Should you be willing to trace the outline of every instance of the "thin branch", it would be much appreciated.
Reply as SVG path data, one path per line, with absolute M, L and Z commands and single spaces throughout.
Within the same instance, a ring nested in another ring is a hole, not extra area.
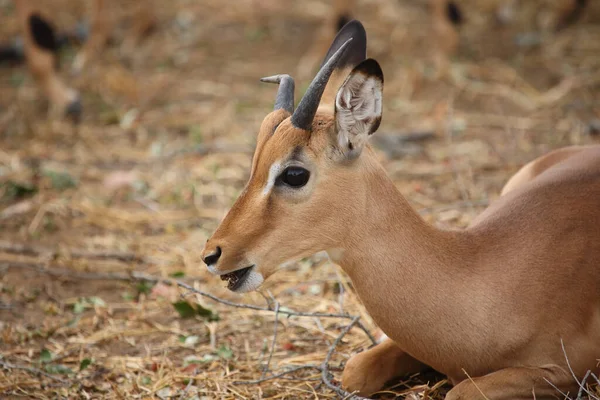
M 591 375 L 595 380 L 598 386 L 599 385 L 600 387 L 600 380 L 592 371 Z
M 580 392 L 582 390 L 592 398 L 594 399 L 598 399 L 598 397 L 589 392 L 584 386 L 583 383 L 578 380 L 570 364 L 570 362 L 567 356 L 566 351 L 562 337 L 560 340 L 562 349 L 567 365 L 572 376 L 575 381 L 576 381 L 580 388 Z M 587 379 L 587 374 L 586 377 Z
M 464 373 L 472 384 L 480 393 L 485 400 L 489 400 L 487 396 L 484 393 L 473 379 L 467 372 L 463 367 L 462 369 L 463 373 Z
M 555 385 L 549 380 L 545 377 L 543 379 L 551 386 L 563 396 L 563 399 L 571 400 L 571 399 L 568 394 L 567 394 L 562 391 Z
M 280 306 L 279 302 L 275 300 L 275 307 L 274 328 L 273 337 L 269 354 L 266 365 L 265 366 L 262 373 L 261 378 L 264 378 L 269 370 L 270 365 L 274 351 L 276 343 L 277 336 L 278 330 L 278 322 L 279 310 Z
M 358 323 L 360 316 L 355 316 L 352 320 L 349 325 L 344 328 L 340 334 L 335 340 L 330 347 L 326 357 L 321 366 L 321 375 L 323 383 L 328 387 L 334 391 L 341 397 L 344 399 L 361 400 L 367 399 L 366 398 L 355 395 L 344 390 L 337 386 L 332 383 L 329 377 L 329 363 L 338 345 L 346 334 Z
M 578 390 L 577 400 L 582 400 L 582 398 L 584 387 L 590 375 L 591 371 L 592 370 L 588 370 L 585 375 L 581 383 L 579 391 Z
M 238 308 L 253 309 L 251 310 L 273 312 L 273 309 L 248 304 L 236 303 L 223 299 L 209 293 L 198 290 L 186 283 L 176 280 L 155 277 L 144 273 L 133 271 L 129 273 L 102 273 L 80 272 L 59 268 L 47 268 L 44 264 L 17 262 L 0 262 L 0 269 L 5 268 L 29 268 L 39 272 L 54 276 L 67 276 L 73 278 L 87 280 L 109 280 L 132 281 L 161 282 L 168 285 L 177 285 L 195 294 L 197 294 L 222 304 Z M 355 317 L 349 314 L 317 313 L 300 312 L 289 310 L 282 310 L 280 309 L 278 313 L 289 316 L 335 318 L 352 319 Z M 370 332 L 360 321 L 356 325 L 366 334 L 373 344 L 378 343 Z
M 232 302 L 199 290 L 183 282 L 176 281 L 177 285 L 191 292 L 211 299 L 222 304 L 238 308 L 253 309 L 251 310 L 273 312 L 273 309 L 247 304 Z M 348 314 L 320 313 L 299 312 L 285 309 L 283 310 L 279 309 L 280 314 L 289 316 L 310 317 L 339 318 L 348 319 L 352 320 L 356 317 Z M 357 320 L 356 326 L 365 332 L 373 344 L 378 343 L 366 327 Z
M 11 262 L 2 261 L 0 264 L 0 268 L 27 268 L 32 269 L 38 272 L 54 276 L 66 276 L 78 279 L 87 280 L 108 280 L 131 281 L 164 282 L 169 284 L 172 280 L 158 278 L 139 272 L 133 271 L 129 273 L 110 273 L 80 272 L 63 268 L 47 267 L 43 264 L 9 261 Z
M 321 367 L 317 365 L 303 365 L 294 367 L 273 375 L 259 379 L 254 380 L 238 381 L 234 381 L 231 383 L 238 385 L 255 384 L 259 384 L 270 380 L 277 379 L 282 379 L 286 375 L 305 369 L 313 369 L 321 371 Z
M 43 371 L 37 368 L 19 365 L 17 365 L 0 360 L 0 366 L 8 370 L 22 370 L 38 376 L 43 376 L 58 382 L 62 384 L 70 384 L 70 382 L 66 380 L 57 377 Z
M 53 259 L 58 257 L 64 254 L 74 258 L 101 259 L 112 259 L 124 262 L 131 262 L 151 264 L 155 262 L 148 258 L 139 256 L 131 252 L 109 251 L 92 251 L 80 249 L 65 249 L 64 251 L 52 249 L 40 246 L 35 246 L 24 244 L 14 243 L 6 241 L 0 241 L 0 251 L 11 254 L 20 254 L 32 256 L 47 256 Z
M 188 383 L 185 388 L 181 391 L 181 393 L 179 397 L 179 400 L 183 400 L 191 387 L 194 381 L 194 379 L 189 379 Z

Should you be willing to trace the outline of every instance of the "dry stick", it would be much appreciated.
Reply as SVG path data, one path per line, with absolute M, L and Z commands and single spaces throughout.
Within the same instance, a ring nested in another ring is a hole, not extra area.
M 591 371 L 592 370 L 588 370 L 585 375 L 580 386 L 577 397 L 577 400 L 581 400 L 582 398 L 584 387 L 590 375 Z
M 118 261 L 144 263 L 152 264 L 153 262 L 150 260 L 130 252 L 106 251 L 97 252 L 78 249 L 70 249 L 64 253 L 74 258 L 105 259 L 114 259 Z M 20 254 L 33 256 L 46 255 L 55 258 L 63 253 L 59 250 L 55 250 L 39 246 L 34 246 L 23 244 L 13 243 L 6 241 L 0 241 L 0 251 L 12 254 Z
M 565 393 L 559 389 L 559 388 L 546 378 L 544 376 L 544 380 L 557 391 L 563 396 L 563 399 L 571 400 L 571 399 L 568 394 Z
M 270 365 L 274 351 L 276 343 L 278 327 L 278 322 L 279 310 L 280 306 L 279 302 L 275 300 L 275 309 L 274 326 L 274 330 L 272 342 L 270 352 L 268 357 L 267 362 L 263 370 L 263 372 L 261 376 L 261 379 L 265 377 L 265 376 L 269 370 Z
M 317 365 L 303 365 L 291 368 L 279 373 L 266 377 L 254 380 L 250 380 L 234 381 L 231 383 L 238 385 L 255 384 L 259 384 L 270 380 L 277 379 L 287 379 L 283 376 L 305 369 L 313 369 L 321 371 L 321 367 Z M 301 380 L 306 380 L 305 378 Z
M 594 399 L 598 399 L 598 397 L 589 392 L 577 378 L 570 364 L 570 362 L 567 356 L 566 351 L 563 340 L 561 337 L 561 345 L 563 353 L 565 357 L 566 362 L 570 372 L 573 378 L 577 383 L 580 387 L 580 392 L 582 388 L 590 397 Z
M 248 304 L 236 303 L 220 298 L 209 293 L 204 292 L 194 288 L 186 283 L 175 281 L 177 285 L 191 292 L 211 299 L 222 304 L 238 308 L 253 309 L 251 310 L 273 312 L 273 309 Z M 284 311 L 280 309 L 278 313 L 289 316 L 310 317 L 339 318 L 348 319 L 353 319 L 357 317 L 348 314 L 318 313 L 299 312 L 285 309 Z M 376 340 L 365 326 L 358 321 L 354 324 L 359 328 L 369 337 L 373 344 L 377 344 Z
M 367 399 L 348 392 L 336 386 L 330 381 L 329 376 L 329 363 L 334 352 L 337 346 L 343 338 L 359 321 L 360 316 L 355 316 L 352 320 L 349 325 L 344 328 L 340 334 L 335 340 L 330 347 L 327 355 L 325 359 L 321 365 L 321 377 L 324 384 L 328 387 L 334 391 L 340 396 L 344 399 L 361 400 Z
M 180 395 L 179 400 L 183 400 L 191 387 L 194 381 L 194 379 L 189 379 L 188 383 L 184 389 L 182 391 Z
M 314 365 L 305 365 L 296 367 L 274 375 L 256 380 L 246 381 L 234 381 L 233 384 L 258 384 L 269 380 L 281 378 L 285 375 L 295 372 L 302 369 L 313 369 L 321 371 L 321 381 L 329 388 L 338 394 L 342 399 L 361 400 L 367 400 L 367 399 L 348 392 L 333 384 L 329 377 L 329 363 L 337 347 L 346 334 L 355 326 L 359 323 L 360 316 L 355 316 L 349 324 L 344 328 L 340 334 L 331 345 L 325 359 L 320 366 Z
M 159 278 L 139 272 L 133 271 L 130 273 L 96 273 L 76 272 L 68 269 L 56 268 L 48 268 L 42 264 L 7 261 L 0 261 L 0 269 L 17 267 L 24 268 L 29 268 L 39 272 L 54 276 L 68 276 L 73 278 L 89 280 L 110 280 L 133 281 L 160 282 L 170 285 L 177 285 L 195 294 L 198 294 L 211 299 L 222 304 L 238 308 L 253 309 L 251 310 L 273 312 L 273 309 L 248 304 L 236 303 L 223 299 L 211 294 L 199 290 L 183 282 L 164 278 Z M 298 312 L 290 310 L 279 310 L 279 313 L 290 316 L 336 318 L 351 319 L 355 317 L 348 314 L 318 313 Z M 372 344 L 377 344 L 377 342 L 370 332 L 362 323 L 358 322 L 357 325 L 367 336 L 371 340 Z
M 594 378 L 598 386 L 600 386 L 600 379 L 592 372 L 590 375 Z
M 62 384 L 70 384 L 70 382 L 66 380 L 56 377 L 41 370 L 36 368 L 13 364 L 0 360 L 0 366 L 8 370 L 23 370 L 38 376 L 43 376 L 61 383 Z
M 469 380 L 475 387 L 478 390 L 485 400 L 489 400 L 488 398 L 476 383 L 473 379 L 467 372 L 463 367 L 462 370 L 465 375 L 466 375 Z
M 79 272 L 68 269 L 60 268 L 49 268 L 42 264 L 31 263 L 10 261 L 0 261 L 0 269 L 5 268 L 12 268 L 16 267 L 21 268 L 27 268 L 53 276 L 68 276 L 74 278 L 85 280 L 108 280 L 131 281 L 163 282 L 167 283 L 171 283 L 171 280 L 158 278 L 139 272 L 133 271 L 130 273 L 95 273 Z

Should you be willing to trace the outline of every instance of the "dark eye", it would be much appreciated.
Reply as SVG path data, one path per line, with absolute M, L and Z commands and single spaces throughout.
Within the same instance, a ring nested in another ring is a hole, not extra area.
M 292 166 L 285 169 L 279 176 L 277 180 L 279 184 L 285 184 L 291 187 L 298 188 L 304 186 L 308 181 L 310 176 L 310 172 L 304 168 Z

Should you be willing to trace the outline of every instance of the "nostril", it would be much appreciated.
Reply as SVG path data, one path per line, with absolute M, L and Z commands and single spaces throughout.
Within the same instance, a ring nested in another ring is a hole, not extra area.
M 215 252 L 212 253 L 206 256 L 203 260 L 207 265 L 211 265 L 216 263 L 220 257 L 222 253 L 221 247 L 217 246 Z

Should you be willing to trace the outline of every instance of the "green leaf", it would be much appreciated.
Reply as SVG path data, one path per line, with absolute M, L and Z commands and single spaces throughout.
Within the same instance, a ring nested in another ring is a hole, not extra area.
M 10 181 L 10 180 L 2 184 L 0 184 L 0 188 L 4 189 L 3 199 L 10 201 L 16 200 L 28 196 L 34 195 L 38 191 L 37 187 L 29 183 L 18 182 Z
M 51 361 L 53 357 L 52 353 L 48 350 L 47 349 L 43 349 L 40 354 L 40 362 L 45 363 L 49 362 Z
M 178 301 L 180 302 L 173 303 L 173 305 L 176 310 L 179 314 L 181 318 L 190 318 L 196 315 L 196 311 L 192 305 L 185 301 Z
M 150 377 L 148 376 L 144 376 L 143 378 L 142 376 L 141 382 L 143 385 L 147 385 L 151 384 L 152 381 Z
M 79 371 L 83 371 L 85 369 L 90 365 L 92 364 L 92 359 L 88 358 L 85 358 L 80 362 Z
M 203 355 L 200 359 L 195 356 L 196 355 L 191 355 L 184 358 L 183 366 L 186 367 L 192 364 L 203 364 L 211 362 L 217 360 L 218 358 L 217 356 L 213 354 L 208 353 Z
M 150 282 L 146 281 L 140 281 L 136 286 L 136 288 L 138 292 L 138 294 L 149 294 L 155 284 L 155 283 Z
M 93 296 L 94 297 L 90 297 L 87 299 L 88 301 L 91 305 L 95 305 L 101 307 L 106 307 L 106 302 L 105 304 L 104 300 L 99 297 Z
M 221 345 L 217 351 L 217 353 L 221 358 L 226 359 L 231 359 L 233 356 L 233 352 L 229 347 L 225 345 Z
M 175 272 L 170 274 L 169 276 L 173 278 L 181 278 L 185 277 L 185 273 L 182 271 L 177 271 Z
M 204 140 L 203 133 L 201 127 L 198 125 L 193 125 L 192 127 L 191 125 L 189 132 L 189 136 L 191 140 L 194 144 L 201 144 Z
M 206 308 L 198 304 L 196 305 L 197 309 L 197 314 L 211 322 L 214 321 L 219 321 L 220 319 L 219 315 L 211 310 Z
M 131 293 L 127 292 L 123 292 L 121 295 L 122 299 L 126 301 L 131 301 L 135 298 L 134 297 Z
M 46 170 L 42 173 L 46 176 L 51 179 L 51 184 L 54 189 L 62 191 L 71 188 L 76 187 L 77 183 L 75 179 L 69 174 L 65 172 L 61 172 L 49 170 Z
M 80 300 L 76 302 L 73 306 L 73 312 L 76 314 L 80 314 L 84 312 L 85 310 L 89 305 L 85 299 L 80 299 Z
M 72 374 L 73 372 L 69 367 L 62 365 L 61 365 L 50 364 L 45 366 L 46 373 L 47 372 L 51 374 L 64 374 L 62 375 Z

